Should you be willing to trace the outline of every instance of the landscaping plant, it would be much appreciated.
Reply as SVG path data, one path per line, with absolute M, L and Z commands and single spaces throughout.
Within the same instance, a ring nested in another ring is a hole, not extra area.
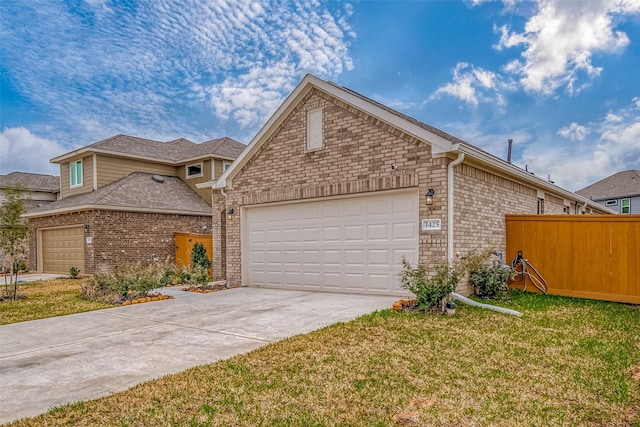
M 420 265 L 413 267 L 404 257 L 402 261 L 403 269 L 400 274 L 400 282 L 402 287 L 413 293 L 416 297 L 416 309 L 424 312 L 441 307 L 443 303 L 455 289 L 464 271 L 464 266 L 459 262 L 455 262 L 451 264 L 440 264 L 435 267 L 433 275 L 428 276 L 424 266 Z
M 207 255 L 207 251 L 204 245 L 198 242 L 193 245 L 190 257 L 191 261 L 191 267 L 194 269 L 198 267 L 201 267 L 208 271 L 212 263 L 211 262 Z
M 9 260 L 11 272 L 9 284 L 7 284 L 5 275 L 5 285 L 4 294 L 14 299 L 17 299 L 17 288 L 19 267 L 21 260 L 20 258 L 25 255 L 27 246 L 27 237 L 29 233 L 29 226 L 27 220 L 21 216 L 26 212 L 23 195 L 26 191 L 26 187 L 19 185 L 4 189 L 4 195 L 5 199 L 0 206 L 0 253 Z M 12 295 L 9 290 L 9 285 L 13 285 L 13 290 Z
M 508 295 L 508 282 L 512 276 L 513 272 L 511 268 L 498 265 L 489 266 L 484 265 L 470 271 L 470 283 L 475 289 L 477 295 L 483 298 L 504 300 Z
M 73 265 L 70 269 L 70 277 L 73 279 L 78 279 L 80 271 L 80 269 L 74 266 Z

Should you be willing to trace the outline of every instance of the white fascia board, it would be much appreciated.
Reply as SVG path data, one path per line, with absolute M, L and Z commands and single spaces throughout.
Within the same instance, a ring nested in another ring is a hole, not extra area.
M 501 171 L 506 175 L 531 184 L 535 188 L 541 188 L 563 199 L 568 199 L 582 205 L 586 203 L 588 207 L 609 213 L 615 214 L 616 212 L 587 198 L 560 187 L 530 173 L 514 165 L 507 163 L 476 148 L 465 144 L 466 145 L 460 145 L 458 149 L 478 161 Z

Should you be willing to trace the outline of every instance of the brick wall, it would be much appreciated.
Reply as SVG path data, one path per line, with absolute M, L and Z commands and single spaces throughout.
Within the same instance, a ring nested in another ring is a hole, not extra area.
M 443 196 L 446 192 L 446 158 L 431 159 L 430 146 L 322 92 L 313 90 L 296 107 L 233 179 L 232 189 L 227 191 L 227 208 L 234 208 L 235 214 L 226 217 L 226 231 L 227 279 L 232 284 L 241 284 L 240 211 L 241 206 L 284 201 L 328 197 L 393 189 L 416 188 L 423 195 L 429 187 L 437 188 L 440 195 L 429 209 L 422 205 L 420 216 L 446 216 L 445 200 Z M 430 264 L 446 256 L 446 227 L 441 231 L 422 234 L 419 242 L 421 263 Z M 307 111 L 322 107 L 323 111 L 324 148 L 317 151 L 306 151 L 306 129 Z
M 171 263 L 175 261 L 175 251 L 174 232 L 202 233 L 202 225 L 212 226 L 211 216 L 194 216 L 166 214 L 93 210 L 30 219 L 30 224 L 34 229 L 76 224 L 89 224 L 89 230 L 84 237 L 93 237 L 93 244 L 85 244 L 85 273 L 90 274 L 96 271 L 108 271 L 118 264 L 136 262 L 150 262 L 155 256 L 160 260 L 170 259 Z M 37 269 L 37 233 L 33 232 L 30 241 L 30 268 Z

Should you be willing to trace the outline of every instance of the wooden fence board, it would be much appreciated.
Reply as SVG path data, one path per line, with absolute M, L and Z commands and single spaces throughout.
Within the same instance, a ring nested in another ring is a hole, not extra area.
M 507 261 L 515 258 L 520 249 L 523 253 L 523 258 L 527 259 L 547 281 L 549 294 L 640 304 L 640 219 L 639 215 L 506 215 Z M 527 290 L 535 289 L 529 281 Z M 518 283 L 514 283 L 512 287 L 519 287 Z

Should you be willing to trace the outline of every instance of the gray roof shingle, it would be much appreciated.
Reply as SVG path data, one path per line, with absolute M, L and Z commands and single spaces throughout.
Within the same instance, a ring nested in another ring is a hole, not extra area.
M 92 192 L 71 196 L 32 210 L 28 214 L 42 214 L 50 211 L 69 210 L 83 206 L 99 209 L 115 209 L 119 208 L 162 211 L 177 211 L 207 215 L 211 215 L 211 208 L 200 196 L 178 177 L 162 175 L 164 182 L 158 182 L 152 178 L 153 174 L 141 172 L 134 172 L 125 177 L 111 183 Z
M 99 150 L 124 155 L 138 156 L 173 162 L 179 162 L 197 157 L 212 156 L 217 156 L 235 159 L 243 150 L 246 145 L 227 137 L 206 141 L 200 144 L 195 143 L 184 138 L 180 138 L 169 142 L 164 142 L 120 134 L 92 144 L 77 150 Z
M 628 196 L 640 195 L 640 170 L 629 170 L 616 173 L 584 188 L 575 192 L 578 194 L 593 200 L 599 200 L 617 198 Z
M 60 192 L 60 180 L 58 176 L 39 174 L 20 172 L 12 172 L 5 175 L 0 175 L 0 188 L 5 188 L 19 184 L 21 184 L 31 191 L 36 191 L 56 193 Z

